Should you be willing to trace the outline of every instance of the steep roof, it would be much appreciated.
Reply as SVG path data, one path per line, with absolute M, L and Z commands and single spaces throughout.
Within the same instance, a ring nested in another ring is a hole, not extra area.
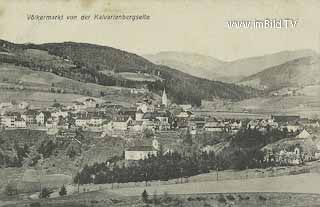
M 125 151 L 155 151 L 155 148 L 154 150 L 153 146 L 134 146 L 129 148 Z

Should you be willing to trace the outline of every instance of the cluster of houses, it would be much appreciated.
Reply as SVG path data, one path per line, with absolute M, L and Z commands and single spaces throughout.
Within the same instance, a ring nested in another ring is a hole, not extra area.
M 279 144 L 266 146 L 263 150 L 265 153 L 265 159 L 281 163 L 299 164 L 304 160 L 309 160 L 320 155 L 316 150 L 309 150 L 307 154 L 302 141 L 311 138 L 311 134 L 305 129 L 312 128 L 319 128 L 319 122 L 315 120 L 304 119 L 299 116 L 272 116 L 267 119 L 254 119 L 250 120 L 230 119 L 221 119 L 214 117 L 203 115 L 195 115 L 192 106 L 186 104 L 182 105 L 170 104 L 164 89 L 160 103 L 153 103 L 152 98 L 145 96 L 133 106 L 129 107 L 108 103 L 100 102 L 92 98 L 88 98 L 82 101 L 75 101 L 72 105 L 64 106 L 58 103 L 54 103 L 53 106 L 43 109 L 35 108 L 27 102 L 15 103 L 0 103 L 0 127 L 6 129 L 24 129 L 45 130 L 49 131 L 52 129 L 68 132 L 66 131 L 79 128 L 90 131 L 102 132 L 102 136 L 108 135 L 115 136 L 120 136 L 134 134 L 141 134 L 146 130 L 162 132 L 178 130 L 189 130 L 191 134 L 223 132 L 233 134 L 244 128 L 249 129 L 255 129 L 266 133 L 271 130 L 278 129 L 293 134 L 297 134 L 295 138 L 299 144 L 283 145 Z M 156 154 L 158 145 L 155 140 L 152 146 L 137 146 L 130 148 L 125 151 L 126 160 L 134 160 L 145 159 L 148 154 Z
M 22 102 L 17 104 L 5 103 L 0 103 L 0 124 L 2 128 L 8 129 L 25 128 L 49 130 L 50 129 L 60 129 L 81 128 L 85 130 L 99 131 L 109 133 L 113 136 L 127 132 L 136 133 L 140 133 L 148 129 L 154 131 L 161 131 L 189 129 L 193 135 L 200 131 L 209 132 L 226 132 L 231 134 L 235 134 L 242 128 L 258 129 L 263 132 L 276 128 L 290 132 L 296 132 L 306 127 L 319 127 L 319 122 L 307 119 L 303 119 L 298 116 L 273 116 L 268 119 L 254 119 L 249 121 L 237 119 L 219 119 L 215 117 L 205 116 L 196 116 L 193 112 L 191 105 L 181 105 L 169 104 L 165 89 L 160 104 L 153 103 L 151 98 L 145 97 L 134 106 L 130 107 L 124 107 L 119 105 L 99 103 L 94 98 L 88 98 L 83 101 L 75 101 L 71 106 L 66 106 L 56 103 L 51 107 L 44 109 L 36 109 L 26 102 Z

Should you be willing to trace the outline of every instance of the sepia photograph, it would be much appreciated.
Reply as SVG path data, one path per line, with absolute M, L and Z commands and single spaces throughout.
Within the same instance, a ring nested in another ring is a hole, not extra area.
M 320 0 L 135 0 L 0 0 L 0 207 L 226 207 L 315 207 L 320 205 Z

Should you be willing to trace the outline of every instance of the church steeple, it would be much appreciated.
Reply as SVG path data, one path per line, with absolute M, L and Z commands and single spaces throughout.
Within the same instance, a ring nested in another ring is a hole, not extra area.
M 165 90 L 165 89 L 163 90 L 162 99 L 162 105 L 166 106 L 167 108 L 168 102 L 167 96 Z

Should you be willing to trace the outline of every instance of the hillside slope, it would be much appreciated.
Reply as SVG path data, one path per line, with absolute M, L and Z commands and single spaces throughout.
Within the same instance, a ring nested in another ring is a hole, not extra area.
M 50 72 L 60 76 L 79 81 L 93 83 L 106 86 L 135 87 L 147 86 L 153 92 L 160 94 L 164 87 L 166 88 L 170 99 L 177 103 L 191 103 L 199 105 L 202 99 L 211 99 L 215 97 L 234 100 L 239 100 L 251 97 L 259 94 L 256 90 L 246 87 L 241 87 L 216 81 L 211 81 L 195 77 L 171 68 L 154 64 L 143 58 L 137 55 L 109 47 L 83 43 L 66 42 L 62 43 L 51 43 L 38 45 L 30 44 L 15 44 L 1 40 L 0 47 L 4 52 L 0 54 L 0 62 L 4 62 L 27 67 L 33 70 Z M 145 81 L 138 81 L 126 79 L 118 74 L 123 72 L 140 73 L 145 73 L 150 75 L 157 76 L 160 80 L 151 82 Z
M 243 79 L 240 83 L 242 84 L 260 88 L 263 87 L 270 90 L 280 89 L 286 87 L 302 87 L 308 85 L 316 85 L 320 84 L 320 56 L 310 56 L 296 59 L 274 67 L 268 68 L 258 73 Z
M 179 52 L 161 52 L 156 54 L 150 55 L 144 55 L 149 60 L 157 64 L 165 65 L 170 67 L 175 68 L 181 71 L 195 76 L 212 80 L 215 80 L 227 82 L 237 82 L 242 79 L 246 77 L 262 71 L 264 69 L 279 65 L 298 58 L 311 56 L 317 54 L 311 50 L 297 50 L 295 51 L 283 51 L 262 56 L 250 57 L 227 62 L 216 59 L 216 58 L 195 54 Z
M 211 79 L 216 79 L 223 74 L 216 73 L 218 72 L 213 69 L 220 66 L 225 63 L 220 60 L 216 59 L 212 57 L 201 55 L 193 53 L 179 52 L 161 52 L 156 54 L 144 55 L 144 57 L 155 64 L 164 65 L 174 68 L 191 75 L 202 78 Z

